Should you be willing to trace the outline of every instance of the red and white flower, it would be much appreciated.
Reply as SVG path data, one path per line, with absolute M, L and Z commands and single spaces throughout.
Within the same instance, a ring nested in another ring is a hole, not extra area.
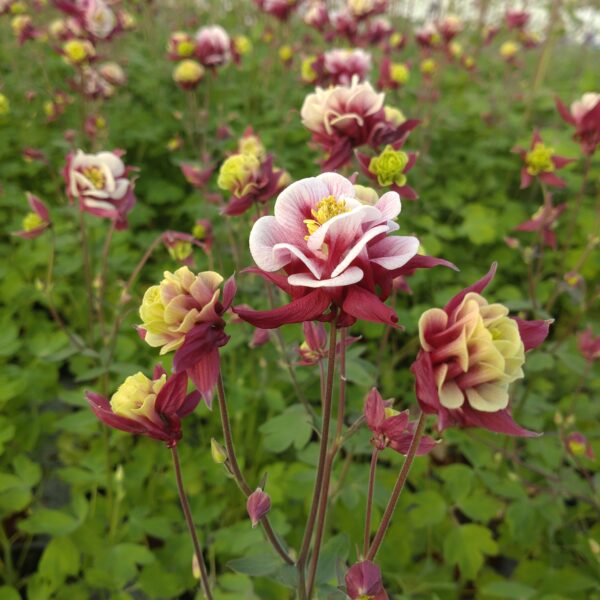
M 67 157 L 67 163 L 63 173 L 67 186 L 67 193 L 71 202 L 78 200 L 80 209 L 94 215 L 114 220 L 117 229 L 123 229 L 127 227 L 127 216 L 135 203 L 134 186 L 133 181 L 129 178 L 132 168 L 126 167 L 121 158 L 123 153 L 119 151 L 109 152 L 105 151 L 95 154 L 86 154 L 81 149 L 74 153 L 70 153 Z
M 592 155 L 600 142 L 600 93 L 586 93 L 580 99 L 573 102 L 569 110 L 557 97 L 556 102 L 557 109 L 564 120 L 575 127 L 574 139 L 579 142 L 585 154 Z
M 277 285 L 294 298 L 290 304 L 270 311 L 253 311 L 238 306 L 234 309 L 243 319 L 258 327 L 272 328 L 288 323 L 328 319 L 339 311 L 338 324 L 348 325 L 360 319 L 395 325 L 398 319 L 394 311 L 382 303 L 391 293 L 393 279 L 409 268 L 427 267 L 446 262 L 418 256 L 419 241 L 415 237 L 388 235 L 399 228 L 396 219 L 402 209 L 397 192 L 386 192 L 373 206 L 358 200 L 353 183 L 336 173 L 325 173 L 316 177 L 297 181 L 284 190 L 275 201 L 274 216 L 261 217 L 254 225 L 250 235 L 250 250 L 260 274 Z M 285 275 L 275 274 L 283 268 Z M 330 307 L 333 313 L 325 314 Z
M 231 58 L 231 41 L 229 36 L 225 30 L 219 25 L 201 27 L 196 34 L 195 39 L 196 45 L 195 54 L 202 64 L 206 67 L 217 67 L 225 64 L 229 62 Z
M 334 84 L 349 85 L 352 81 L 353 77 L 357 76 L 359 81 L 363 81 L 368 75 L 372 67 L 371 58 L 370 54 L 361 49 L 333 49 L 324 53 L 324 65 L 325 71 L 330 77 Z
M 345 577 L 346 589 L 346 593 L 351 600 L 364 600 L 365 598 L 371 600 L 388 600 L 389 597 L 383 586 L 380 567 L 371 562 L 366 560 L 359 563 L 354 564 L 348 571 Z

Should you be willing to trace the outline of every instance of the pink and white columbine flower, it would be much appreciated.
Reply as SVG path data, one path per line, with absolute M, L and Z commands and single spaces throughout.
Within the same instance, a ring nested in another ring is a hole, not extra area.
M 282 21 L 287 20 L 298 4 L 298 0 L 254 0 L 255 3 L 260 10 Z
M 324 53 L 324 63 L 325 71 L 330 77 L 334 84 L 349 85 L 356 74 L 360 82 L 366 78 L 372 67 L 371 58 L 370 54 L 361 49 L 332 49 Z
M 304 17 L 305 24 L 321 32 L 329 25 L 329 16 L 326 4 L 323 0 L 313 0 L 306 10 Z
M 371 206 L 358 200 L 353 183 L 336 173 L 324 173 L 317 177 L 300 180 L 287 187 L 277 198 L 273 216 L 264 216 L 254 224 L 249 239 L 250 250 L 261 275 L 276 284 L 294 298 L 290 304 L 270 311 L 254 311 L 239 306 L 234 309 L 240 317 L 258 327 L 274 328 L 286 323 L 328 319 L 339 311 L 338 324 L 349 325 L 360 319 L 396 325 L 397 315 L 382 302 L 391 294 L 392 280 L 407 268 L 440 264 L 433 259 L 417 256 L 419 244 L 418 238 L 388 235 L 399 228 L 396 219 L 401 209 L 400 196 L 395 192 L 387 192 Z M 275 274 L 283 268 L 287 276 Z M 331 307 L 332 313 L 324 314 Z
M 573 102 L 569 109 L 558 99 L 556 99 L 556 105 L 560 114 L 565 121 L 575 127 L 574 139 L 579 142 L 584 153 L 591 156 L 600 142 L 600 93 L 586 93 L 580 99 Z
M 196 56 L 204 66 L 214 68 L 225 64 L 229 62 L 231 58 L 231 41 L 229 36 L 225 30 L 219 25 L 201 27 L 196 34 L 195 38 L 196 44 Z
M 123 153 L 119 151 L 109 152 L 105 151 L 95 154 L 87 154 L 80 150 L 75 153 L 70 153 L 67 157 L 67 163 L 63 173 L 67 186 L 67 193 L 71 202 L 78 201 L 80 210 L 102 217 L 113 219 L 117 229 L 127 229 L 127 215 L 134 205 L 135 201 L 133 181 L 129 177 L 132 167 L 126 167 L 121 159 Z

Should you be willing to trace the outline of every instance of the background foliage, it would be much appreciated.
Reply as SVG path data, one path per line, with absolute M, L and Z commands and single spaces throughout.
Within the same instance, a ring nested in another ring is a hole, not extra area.
M 4 238 L 0 247 L 0 489 L 1 599 L 192 598 L 196 587 L 191 570 L 191 547 L 181 516 L 167 451 L 157 442 L 104 429 L 85 404 L 83 393 L 107 373 L 110 391 L 129 373 L 150 369 L 156 353 L 138 342 L 136 305 L 145 287 L 178 266 L 161 247 L 143 270 L 112 359 L 91 349 L 80 352 L 52 322 L 43 292 L 49 240 L 44 236 L 32 241 Z M 475 431 L 449 431 L 435 453 L 416 462 L 379 559 L 392 598 L 511 598 L 545 600 L 600 598 L 599 461 L 568 456 L 561 440 L 570 430 L 582 431 L 600 456 L 600 373 L 578 354 L 575 334 L 589 324 L 598 327 L 597 201 L 600 165 L 596 156 L 568 254 L 547 252 L 537 295 L 542 307 L 563 273 L 575 267 L 592 243 L 591 256 L 579 269 L 585 284 L 571 289 L 563 283 L 551 316 L 556 319 L 549 342 L 528 359 L 525 379 L 513 388 L 513 409 L 523 426 L 545 432 L 541 439 L 517 440 Z M 413 63 L 412 76 L 404 90 L 388 93 L 388 103 L 423 121 L 408 143 L 422 154 L 409 179 L 422 198 L 403 205 L 402 232 L 417 234 L 427 252 L 456 262 L 461 273 L 438 269 L 411 277 L 412 295 L 400 294 L 394 302 L 405 331 L 392 333 L 382 354 L 383 326 L 359 324 L 351 332 L 364 338 L 349 349 L 349 411 L 357 417 L 368 389 L 374 384 L 405 408 L 415 404 L 408 367 L 416 354 L 416 321 L 423 310 L 444 303 L 454 292 L 485 273 L 493 259 L 501 266 L 489 296 L 535 317 L 526 281 L 535 235 L 512 231 L 542 204 L 539 187 L 519 191 L 520 160 L 510 149 L 527 144 L 535 126 L 558 154 L 579 158 L 579 149 L 554 107 L 555 94 L 568 101 L 598 87 L 598 51 L 569 43 L 556 29 L 542 86 L 531 87 L 545 44 L 523 56 L 521 69 L 509 69 L 497 55 L 501 38 L 479 52 L 472 74 L 450 62 L 443 63 L 434 82 L 440 100 L 426 103 L 413 40 L 396 57 Z M 130 230 L 115 233 L 109 266 L 109 300 L 114 308 L 125 280 L 151 241 L 166 228 L 189 232 L 196 218 L 209 218 L 214 225 L 216 266 L 226 277 L 236 269 L 232 237 L 240 254 L 238 267 L 252 263 L 245 245 L 252 218 L 246 215 L 225 221 L 206 193 L 195 191 L 184 181 L 178 163 L 199 157 L 186 138 L 187 98 L 174 84 L 164 49 L 170 31 L 219 22 L 233 35 L 245 33 L 253 42 L 252 53 L 200 84 L 201 123 L 213 161 L 220 162 L 249 123 L 295 180 L 318 172 L 317 156 L 299 119 L 299 109 L 308 90 L 298 79 L 307 31 L 299 18 L 284 27 L 262 15 L 248 2 L 212 6 L 131 4 L 138 26 L 102 49 L 128 72 L 128 84 L 100 109 L 108 124 L 101 146 L 126 149 L 127 162 L 140 168 Z M 57 89 L 68 91 L 69 68 L 46 42 L 34 41 L 19 47 L 11 35 L 9 19 L 0 19 L 0 90 L 11 100 L 11 112 L 0 121 L 1 223 L 5 233 L 18 229 L 25 210 L 25 190 L 39 195 L 51 208 L 58 241 L 53 294 L 61 317 L 85 338 L 89 326 L 83 290 L 81 256 L 74 211 L 66 202 L 60 171 L 69 148 L 63 131 L 80 127 L 77 101 L 57 121 L 47 124 L 43 106 Z M 293 547 L 298 545 L 316 460 L 316 442 L 274 342 L 250 350 L 251 327 L 232 323 L 230 344 L 224 349 L 224 370 L 237 448 L 252 483 L 267 472 L 274 524 Z M 206 545 L 218 600 L 288 599 L 287 574 L 248 521 L 241 495 L 210 455 L 210 438 L 219 438 L 217 417 L 202 406 L 186 423 L 181 453 L 194 516 Z M 318 579 L 335 587 L 339 560 L 352 559 L 361 536 L 369 457 L 368 431 L 360 432 L 336 464 L 327 542 Z M 381 514 L 401 461 L 390 454 L 377 482 L 375 522 Z M 240 301 L 266 308 L 263 284 L 251 275 L 239 275 Z M 582 159 L 563 171 L 568 187 L 555 193 L 555 201 L 572 203 L 582 182 Z M 319 396 L 318 369 L 299 367 L 296 371 L 304 395 L 315 403 Z M 107 229 L 106 221 L 88 218 L 94 252 L 100 252 Z M 282 330 L 290 359 L 302 338 L 299 326 Z M 284 41 L 295 48 L 292 66 L 281 65 L 276 51 Z M 42 149 L 49 164 L 24 161 L 22 151 L 29 147 Z M 461 44 L 476 48 L 478 31 L 462 33 Z M 215 133 L 228 124 L 235 137 L 222 140 Z M 174 135 L 185 140 L 179 150 L 167 148 Z M 43 22 L 57 15 L 49 8 L 35 17 Z M 409 33 L 411 24 L 394 17 L 394 25 Z M 196 268 L 207 269 L 206 257 L 197 252 Z M 507 235 L 521 240 L 516 250 L 505 243 Z M 568 214 L 557 227 L 564 237 Z M 311 33 L 316 48 L 325 45 Z

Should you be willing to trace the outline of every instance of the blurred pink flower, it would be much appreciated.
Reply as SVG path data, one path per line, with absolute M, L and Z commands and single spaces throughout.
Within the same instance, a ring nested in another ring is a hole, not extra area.
M 23 220 L 23 229 L 12 233 L 12 235 L 28 239 L 32 239 L 38 237 L 47 229 L 51 226 L 51 222 L 48 210 L 43 202 L 36 196 L 28 192 L 26 196 L 32 212 L 28 213 Z
M 349 569 L 345 576 L 346 592 L 351 600 L 390 600 L 383 586 L 380 567 L 367 560 L 355 564 Z
M 584 153 L 591 156 L 600 142 L 600 93 L 586 93 L 578 100 L 574 101 L 569 109 L 557 97 L 556 102 L 557 109 L 564 120 L 575 127 L 574 139 L 579 142 Z
M 219 25 L 200 27 L 195 36 L 196 47 L 195 52 L 196 56 L 205 67 L 210 67 L 214 68 L 225 64 L 231 60 L 231 39 L 225 30 Z

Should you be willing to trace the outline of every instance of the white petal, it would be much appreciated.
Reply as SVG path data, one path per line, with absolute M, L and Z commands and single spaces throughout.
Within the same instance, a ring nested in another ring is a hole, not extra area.
M 338 287 L 351 285 L 358 282 L 363 279 L 364 273 L 360 268 L 353 266 L 348 269 L 342 274 L 337 277 L 321 280 L 311 278 L 309 274 L 304 273 L 294 274 L 288 277 L 288 283 L 291 285 L 315 288 L 326 287 Z
M 265 271 L 270 272 L 277 271 L 291 261 L 287 258 L 282 255 L 275 256 L 273 252 L 273 247 L 278 243 L 286 239 L 286 235 L 285 231 L 277 221 L 276 217 L 268 216 L 264 216 L 257 220 L 250 233 L 249 242 L 250 251 L 253 258 L 258 267 Z
M 384 218 L 388 220 L 393 220 L 401 213 L 401 202 L 399 194 L 393 191 L 391 191 L 384 194 L 379 200 L 375 206 L 378 208 Z
M 274 212 L 275 217 L 281 225 L 298 235 L 304 236 L 307 233 L 306 226 L 303 221 L 311 217 L 311 209 L 315 208 L 320 201 L 330 195 L 329 188 L 317 178 L 306 178 L 293 183 L 286 188 L 278 197 L 275 203 Z
M 376 258 L 371 258 L 371 262 L 378 264 L 384 268 L 390 270 L 398 269 L 403 266 L 412 258 L 417 254 L 420 244 L 418 239 L 414 237 L 393 236 L 386 238 L 372 247 L 373 253 L 381 255 Z M 385 255 L 381 256 L 382 252 Z
M 125 174 L 125 169 L 123 161 L 115 154 L 111 152 L 101 152 L 96 155 L 97 160 L 103 163 L 109 168 L 111 172 L 114 177 L 119 177 Z
M 355 197 L 355 192 L 353 184 L 346 178 L 334 172 L 327 172 L 319 175 L 316 179 L 325 184 L 329 191 L 328 195 L 332 195 L 337 199 L 343 196 L 350 198 Z
M 352 261 L 356 259 L 367 243 L 382 233 L 387 233 L 387 225 L 380 225 L 369 230 L 364 234 L 350 250 L 345 257 L 331 273 L 331 277 L 336 277 L 346 269 L 350 265 Z
M 472 408 L 484 412 L 496 412 L 507 407 L 509 402 L 508 387 L 495 383 L 485 383 L 473 388 L 466 389 L 467 399 Z
M 273 255 L 276 259 L 281 256 L 280 260 L 285 260 L 284 264 L 289 264 L 292 255 L 301 260 L 316 278 L 320 278 L 321 272 L 318 266 L 297 247 L 292 244 L 286 243 L 278 243 L 273 246 Z

